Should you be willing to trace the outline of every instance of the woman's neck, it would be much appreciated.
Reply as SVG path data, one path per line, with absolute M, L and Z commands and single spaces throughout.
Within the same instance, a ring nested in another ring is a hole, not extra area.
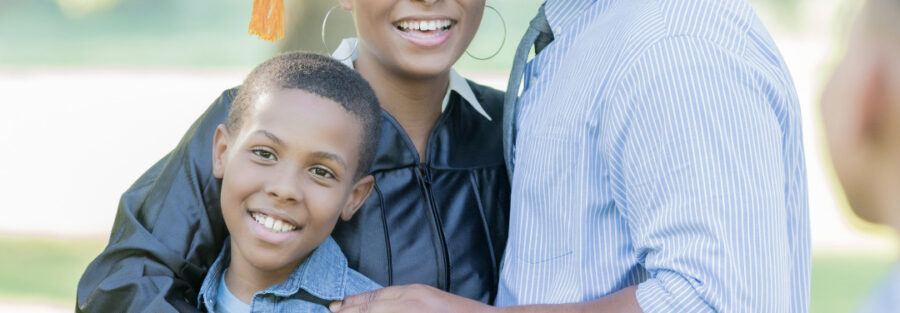
M 441 113 L 443 99 L 449 87 L 449 71 L 433 77 L 415 77 L 405 76 L 379 65 L 374 57 L 365 55 L 361 54 L 353 66 L 368 81 L 375 92 L 381 106 L 397 120 L 412 141 L 416 148 L 421 160 L 425 160 L 425 156 L 428 138 Z

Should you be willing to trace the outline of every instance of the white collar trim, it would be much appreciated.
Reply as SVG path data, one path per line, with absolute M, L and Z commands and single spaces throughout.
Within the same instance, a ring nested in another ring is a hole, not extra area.
M 459 75 L 452 67 L 449 74 L 450 78 L 449 87 L 443 99 L 442 108 L 442 112 L 445 110 L 448 104 L 451 91 L 455 91 L 476 111 L 488 120 L 492 122 L 492 119 L 483 108 L 472 90 L 466 79 Z M 332 58 L 338 59 L 345 65 L 354 70 L 354 61 L 359 57 L 359 43 L 357 38 L 352 37 L 344 39 L 338 47 L 332 54 Z

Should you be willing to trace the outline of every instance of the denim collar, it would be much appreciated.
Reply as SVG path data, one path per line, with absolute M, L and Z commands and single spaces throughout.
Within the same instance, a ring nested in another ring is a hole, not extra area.
M 263 294 L 270 294 L 282 297 L 290 297 L 303 290 L 316 297 L 326 300 L 339 300 L 344 298 L 344 291 L 346 283 L 348 266 L 347 261 L 336 243 L 330 236 L 321 244 L 293 271 L 285 282 L 257 293 L 254 297 Z M 218 291 L 218 283 L 221 276 L 230 263 L 230 238 L 225 241 L 224 246 L 217 259 L 210 269 L 198 295 L 198 303 L 205 305 L 210 312 L 214 305 Z
M 455 92 L 461 96 L 472 108 L 488 120 L 492 121 L 491 116 L 485 111 L 472 90 L 466 79 L 451 68 L 449 75 L 450 75 L 449 87 L 444 97 L 442 104 L 442 112 L 445 110 L 449 102 L 450 92 Z M 354 68 L 353 62 L 359 57 L 359 39 L 351 37 L 343 40 L 336 50 L 332 53 L 332 57 L 339 60 L 344 64 L 352 69 Z

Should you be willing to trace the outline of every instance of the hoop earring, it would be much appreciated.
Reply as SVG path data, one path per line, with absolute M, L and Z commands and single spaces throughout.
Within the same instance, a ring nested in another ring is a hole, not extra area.
M 326 52 L 326 53 L 330 54 L 333 52 L 328 47 L 325 38 L 325 31 L 327 22 L 329 17 L 333 10 L 339 7 L 339 5 L 335 5 L 327 11 L 322 23 L 321 32 L 321 39 Z M 353 56 L 358 49 L 359 44 L 358 40 L 356 45 L 351 51 L 347 57 L 340 59 L 340 61 L 345 61 Z
M 503 26 L 504 34 L 502 38 L 501 44 L 499 48 L 492 54 L 488 57 L 484 58 L 477 57 L 469 53 L 468 49 L 465 51 L 468 56 L 474 59 L 479 60 L 487 60 L 492 58 L 499 54 L 505 44 L 505 42 L 507 35 L 507 27 L 504 19 L 499 11 L 494 7 L 489 5 L 485 5 L 485 7 L 491 9 L 497 14 L 501 21 Z

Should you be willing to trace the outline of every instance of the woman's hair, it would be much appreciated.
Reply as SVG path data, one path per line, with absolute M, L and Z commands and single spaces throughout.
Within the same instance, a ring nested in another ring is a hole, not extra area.
M 284 89 L 298 89 L 335 101 L 352 114 L 361 122 L 362 134 L 358 167 L 355 178 L 359 179 L 368 172 L 374 157 L 381 131 L 381 110 L 374 92 L 366 80 L 355 71 L 332 58 L 312 53 L 298 52 L 290 52 L 272 58 L 259 65 L 249 74 L 240 87 L 229 111 L 225 126 L 232 135 L 236 135 L 241 129 L 243 120 L 261 95 Z

